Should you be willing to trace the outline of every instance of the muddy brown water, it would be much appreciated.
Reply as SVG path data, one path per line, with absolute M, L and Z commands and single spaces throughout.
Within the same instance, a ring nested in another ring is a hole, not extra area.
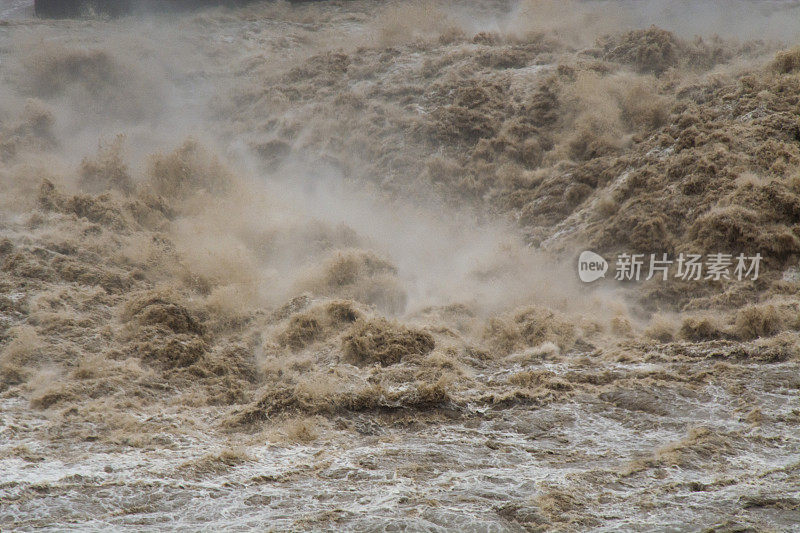
M 592 239 L 618 231 L 596 217 L 620 191 L 649 201 L 649 191 L 635 188 L 643 163 L 709 169 L 707 159 L 761 167 L 744 177 L 716 168 L 719 189 L 686 175 L 668 189 L 709 210 L 770 193 L 768 202 L 747 204 L 788 248 L 798 156 L 784 127 L 797 104 L 791 55 L 775 73 L 774 53 L 797 42 L 797 2 L 751 2 L 694 4 L 695 19 L 668 2 L 355 2 L 271 3 L 154 17 L 32 21 L 29 1 L 0 5 L 0 288 L 0 528 L 5 530 L 156 531 L 800 531 L 800 330 L 794 272 L 772 256 L 764 284 L 664 289 L 658 316 L 642 304 L 644 287 L 582 286 L 572 270 L 572 239 Z M 692 55 L 693 65 L 670 54 L 642 60 L 633 37 L 604 56 L 594 37 L 649 26 L 654 21 L 675 34 L 647 33 Z M 740 134 L 749 145 L 703 152 L 707 137 L 719 143 Z M 700 25 L 706 29 L 707 47 L 690 40 Z

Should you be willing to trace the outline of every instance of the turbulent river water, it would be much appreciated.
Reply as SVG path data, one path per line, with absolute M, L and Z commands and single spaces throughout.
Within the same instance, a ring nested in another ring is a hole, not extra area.
M 800 5 L 796 2 L 341 1 L 257 2 L 239 7 L 75 20 L 35 20 L 30 1 L 0 5 L 0 530 L 418 531 L 800 531 L 800 167 Z M 612 263 L 606 278 L 587 285 L 578 279 L 575 260 L 584 248 L 603 254 L 760 253 L 764 262 L 759 279 L 615 281 Z

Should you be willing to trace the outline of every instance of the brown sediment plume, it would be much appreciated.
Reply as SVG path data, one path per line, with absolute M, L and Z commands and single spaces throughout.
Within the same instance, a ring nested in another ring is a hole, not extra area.
M 233 176 L 220 162 L 218 158 L 207 150 L 197 140 L 189 139 L 177 149 L 167 154 L 158 154 L 153 156 L 150 161 L 148 183 L 156 194 L 168 198 L 185 198 L 194 192 L 203 191 L 213 194 L 223 193 L 232 186 Z
M 572 347 L 578 338 L 578 331 L 573 321 L 557 312 L 541 307 L 523 309 L 508 317 L 490 319 L 487 326 L 484 337 L 491 347 L 505 354 L 515 351 L 539 346 L 546 343 L 553 343 L 561 350 L 566 350 Z
M 324 340 L 361 318 L 362 314 L 352 302 L 343 300 L 316 306 L 305 312 L 297 313 L 290 317 L 284 329 L 277 334 L 276 341 L 279 345 L 288 347 L 295 350 L 304 348 L 315 341 Z
M 679 330 L 679 334 L 681 338 L 692 341 L 699 341 L 716 339 L 725 337 L 725 333 L 719 319 L 715 316 L 711 315 L 699 316 L 689 316 L 684 319 Z
M 307 291 L 322 296 L 350 299 L 373 305 L 386 312 L 399 313 L 405 310 L 407 298 L 400 281 L 397 277 L 397 268 L 389 262 L 377 256 L 374 252 L 356 249 L 352 250 L 335 251 L 325 259 L 320 267 L 309 272 L 307 278 L 298 284 L 298 291 Z
M 124 135 L 118 135 L 111 143 L 101 144 L 96 159 L 84 158 L 79 171 L 80 187 L 90 192 L 101 192 L 111 189 L 116 189 L 124 193 L 131 193 L 134 187 L 129 169 L 125 163 L 123 150 L 125 139 Z
M 19 325 L 7 332 L 8 341 L 0 354 L 0 371 L 2 375 L 4 388 L 16 384 L 24 383 L 30 375 L 26 369 L 39 353 L 42 347 L 42 341 L 34 327 L 26 325 Z
M 125 305 L 121 318 L 126 323 L 134 322 L 143 327 L 151 326 L 156 327 L 164 327 L 173 332 L 200 335 L 204 334 L 204 328 L 190 312 L 184 307 L 165 294 L 154 293 L 147 293 L 131 298 Z
M 417 355 L 427 355 L 435 346 L 435 342 L 432 336 L 426 332 L 407 328 L 398 324 L 394 324 L 384 319 L 357 322 L 343 339 L 342 344 L 342 349 L 345 359 L 359 366 L 371 364 L 376 362 L 385 366 L 395 364 L 410 356 Z
M 800 48 L 794 48 L 789 50 L 784 50 L 777 53 L 773 61 L 771 66 L 781 74 L 788 74 L 800 69 Z
M 734 327 L 738 337 L 746 340 L 750 340 L 763 337 L 770 337 L 786 330 L 798 330 L 798 311 L 795 303 L 780 303 L 776 302 L 745 306 L 736 313 Z

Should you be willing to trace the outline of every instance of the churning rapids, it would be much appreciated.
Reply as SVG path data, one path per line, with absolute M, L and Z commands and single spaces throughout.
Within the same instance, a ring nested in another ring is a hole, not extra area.
M 0 530 L 415 531 L 800 531 L 800 31 L 800 2 L 747 1 L 339 0 L 312 2 L 257 2 L 241 7 L 75 20 L 33 20 L 30 2 L 4 2 L 0 13 Z M 759 278 L 614 280 L 614 272 L 590 284 L 577 279 L 577 256 L 585 249 L 601 254 L 761 254 Z

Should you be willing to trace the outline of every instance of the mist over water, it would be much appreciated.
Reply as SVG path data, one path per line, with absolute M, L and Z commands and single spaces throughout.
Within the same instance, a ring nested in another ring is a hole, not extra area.
M 800 520 L 798 412 L 800 206 L 800 6 L 799 2 L 523 1 L 257 2 L 240 7 L 67 20 L 34 20 L 29 2 L 0 5 L 0 482 L 0 528 L 27 530 L 199 529 L 507 531 L 791 530 Z M 718 253 L 764 257 L 760 279 L 617 281 L 613 258 L 621 254 Z M 606 277 L 581 283 L 576 258 L 587 249 L 610 260 Z

